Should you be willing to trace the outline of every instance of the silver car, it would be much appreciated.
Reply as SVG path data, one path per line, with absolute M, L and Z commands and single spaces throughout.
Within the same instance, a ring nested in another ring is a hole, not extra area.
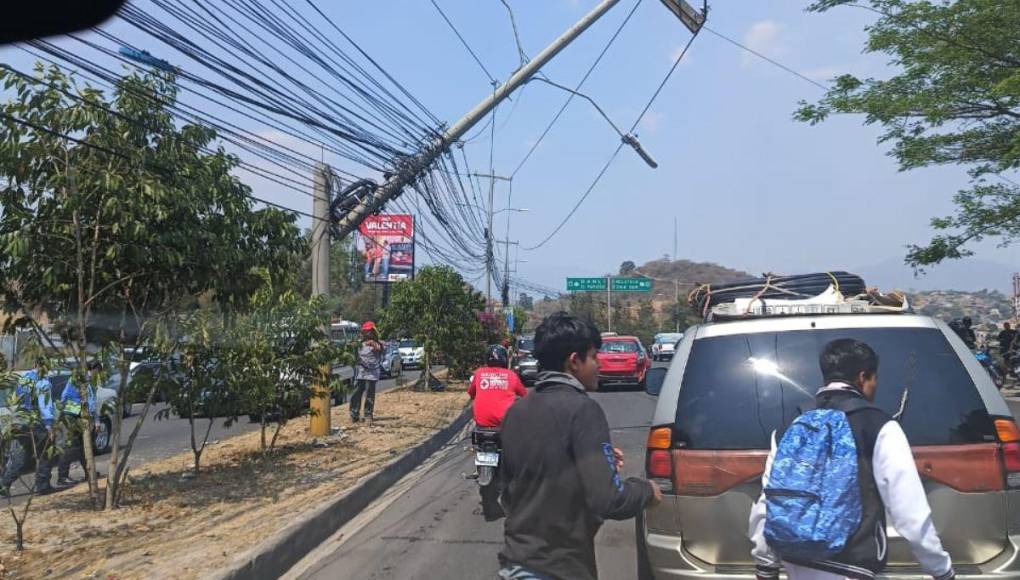
M 773 317 L 701 324 L 688 330 L 665 377 L 649 375 L 648 392 L 659 394 L 646 453 L 646 474 L 664 487 L 665 500 L 636 519 L 639 579 L 751 578 L 755 576 L 747 530 L 750 506 L 757 499 L 772 430 L 797 416 L 799 405 L 809 402 L 822 381 L 817 358 L 824 344 L 838 338 L 855 338 L 870 344 L 880 356 L 878 391 L 875 404 L 892 414 L 903 408 L 900 422 L 909 438 L 942 542 L 951 555 L 958 576 L 1020 579 L 1020 435 L 1007 405 L 973 354 L 947 325 L 932 318 L 910 314 L 845 314 L 841 315 Z M 917 578 L 922 574 L 905 541 L 889 526 L 887 578 Z

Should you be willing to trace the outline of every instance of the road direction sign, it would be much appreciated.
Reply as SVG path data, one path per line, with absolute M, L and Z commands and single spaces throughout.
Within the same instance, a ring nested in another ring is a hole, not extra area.
M 612 292 L 650 292 L 652 289 L 652 279 L 643 277 L 629 278 L 618 278 L 614 277 L 612 280 Z
M 566 287 L 567 291 L 607 291 L 607 279 L 604 277 L 585 277 L 583 278 L 567 278 L 567 283 Z

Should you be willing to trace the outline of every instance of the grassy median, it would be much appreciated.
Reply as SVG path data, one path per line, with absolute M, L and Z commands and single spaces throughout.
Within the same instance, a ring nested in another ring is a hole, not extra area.
M 361 479 L 423 441 L 457 417 L 468 402 L 464 384 L 454 383 L 444 392 L 416 392 L 405 388 L 377 395 L 374 424 L 350 423 L 346 406 L 333 409 L 333 425 L 341 427 L 341 434 L 326 439 L 327 447 L 316 447 L 307 433 L 308 419 L 294 419 L 282 429 L 277 450 L 265 456 L 260 453 L 259 432 L 245 433 L 214 444 L 205 452 L 201 475 L 190 479 L 191 451 L 131 469 L 121 509 L 107 512 L 90 512 L 85 484 L 58 494 L 37 498 L 26 526 L 26 549 L 21 555 L 13 552 L 13 522 L 6 520 L 0 577 L 32 578 L 53 577 L 92 578 L 199 578 L 216 571 L 304 513 L 349 489 Z

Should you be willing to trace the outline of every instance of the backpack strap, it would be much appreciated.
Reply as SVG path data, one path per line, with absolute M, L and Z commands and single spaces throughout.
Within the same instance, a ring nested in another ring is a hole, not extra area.
M 862 397 L 857 397 L 856 396 L 842 400 L 832 407 L 842 411 L 847 415 L 864 409 L 873 407 L 874 406 Z

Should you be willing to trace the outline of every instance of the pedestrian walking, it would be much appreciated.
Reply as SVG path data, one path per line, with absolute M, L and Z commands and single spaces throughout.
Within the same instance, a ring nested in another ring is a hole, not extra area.
M 867 344 L 851 338 L 828 342 L 819 359 L 825 386 L 816 393 L 816 408 L 801 414 L 790 424 L 774 433 L 762 480 L 763 493 L 752 507 L 749 528 L 758 580 L 776 580 L 782 566 L 790 580 L 873 580 L 886 565 L 886 513 L 900 536 L 907 541 L 922 570 L 937 580 L 950 580 L 955 574 L 949 554 L 944 550 L 931 519 L 931 511 L 915 465 L 910 445 L 899 423 L 872 403 L 877 389 L 879 357 Z
M 502 426 L 502 505 L 506 514 L 504 546 L 499 555 L 501 579 L 595 580 L 597 576 L 594 539 L 605 519 L 622 520 L 634 517 L 646 506 L 661 502 L 661 492 L 655 483 L 639 478 L 622 479 L 623 453 L 612 444 L 605 412 L 587 393 L 598 389 L 598 363 L 596 354 L 603 341 L 595 325 L 562 311 L 548 316 L 536 330 L 534 352 L 542 369 L 532 393 L 513 404 L 505 414 Z
M 58 474 L 57 485 L 62 486 L 72 485 L 79 482 L 70 478 L 70 468 L 73 463 L 78 462 L 87 478 L 88 471 L 84 453 L 83 431 L 85 427 L 82 423 L 83 410 L 81 393 L 71 377 L 60 396 L 60 406 L 61 414 L 64 418 L 57 430 L 57 448 L 62 449 L 57 470 Z M 96 400 L 95 391 L 90 384 L 86 384 L 85 390 L 86 394 L 85 401 L 89 413 L 93 420 L 89 435 L 98 427 L 99 415 Z M 97 470 L 96 477 L 101 476 Z M 93 366 L 90 370 L 97 369 Z
M 35 494 L 44 495 L 52 492 L 54 488 L 50 484 L 53 463 L 51 450 L 54 440 L 53 428 L 56 415 L 52 394 L 52 385 L 47 377 L 48 369 L 45 359 L 39 358 L 35 368 L 24 375 L 15 389 L 19 412 L 15 413 L 13 420 L 13 432 L 7 451 L 7 457 L 0 480 L 0 495 L 9 496 L 11 486 L 21 473 L 31 455 L 36 463 L 34 490 Z
M 358 422 L 360 418 L 362 397 L 364 396 L 364 418 L 372 422 L 374 409 L 376 385 L 380 378 L 382 365 L 383 347 L 378 339 L 376 325 L 371 321 L 367 321 L 361 326 L 362 342 L 358 351 L 357 362 L 355 370 L 355 389 L 351 397 L 350 406 L 350 414 L 352 422 Z

